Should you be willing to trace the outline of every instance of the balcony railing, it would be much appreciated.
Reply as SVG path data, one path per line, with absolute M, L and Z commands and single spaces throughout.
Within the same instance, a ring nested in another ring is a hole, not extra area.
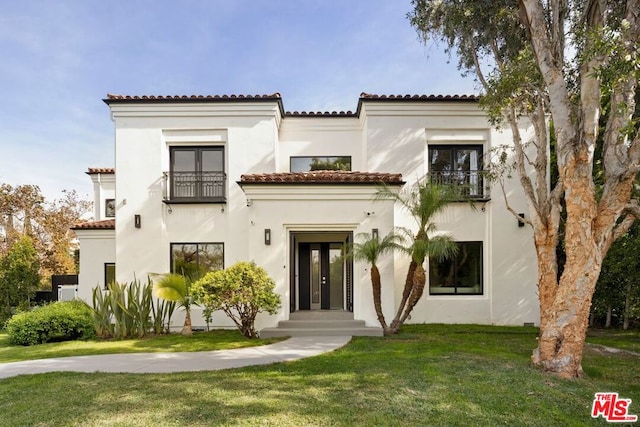
M 466 171 L 433 171 L 428 174 L 430 182 L 439 184 L 452 185 L 459 187 L 463 196 L 474 199 L 490 199 L 489 188 L 485 188 L 483 172 L 479 170 L 468 170 Z
M 176 203 L 221 203 L 226 202 L 226 174 L 223 172 L 164 172 L 165 186 L 165 201 Z

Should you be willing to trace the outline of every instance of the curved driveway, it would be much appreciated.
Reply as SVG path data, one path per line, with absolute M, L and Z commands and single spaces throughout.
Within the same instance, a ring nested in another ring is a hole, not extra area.
M 296 337 L 280 342 L 268 345 L 238 349 L 197 352 L 113 354 L 88 356 L 77 356 L 6 363 L 0 364 L 0 379 L 20 375 L 62 371 L 85 372 L 132 373 L 160 373 L 205 371 L 244 367 L 254 365 L 263 365 L 300 359 L 332 351 L 345 345 L 351 340 L 350 336 L 340 336 L 336 337 Z

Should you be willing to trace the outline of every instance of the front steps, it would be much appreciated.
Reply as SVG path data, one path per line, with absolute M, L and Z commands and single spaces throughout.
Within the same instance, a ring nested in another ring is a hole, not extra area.
M 265 328 L 260 331 L 260 338 L 280 337 L 329 336 L 383 336 L 382 328 L 378 327 L 366 327 L 364 320 L 353 320 L 353 313 L 347 311 L 331 310 L 314 310 L 312 311 L 298 311 L 290 314 L 289 320 L 280 321 L 277 327 L 273 328 Z

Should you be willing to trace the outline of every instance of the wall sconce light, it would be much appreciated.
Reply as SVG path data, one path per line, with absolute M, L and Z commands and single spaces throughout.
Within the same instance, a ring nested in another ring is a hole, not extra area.
M 524 227 L 525 223 L 522 221 L 518 219 L 518 227 Z M 523 219 L 525 218 L 525 213 L 519 213 L 518 216 Z
M 134 224 L 135 228 L 141 228 L 141 215 L 137 214 L 135 214 L 134 217 Z
M 372 238 L 376 240 L 380 239 L 379 238 L 379 232 L 378 228 L 373 228 L 372 231 Z
M 269 229 L 265 229 L 264 232 L 264 241 L 265 245 L 271 245 L 271 230 Z

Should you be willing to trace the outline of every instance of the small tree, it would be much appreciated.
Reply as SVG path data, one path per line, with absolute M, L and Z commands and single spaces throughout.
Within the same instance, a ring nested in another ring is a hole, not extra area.
M 190 292 L 190 280 L 179 274 L 169 273 L 161 276 L 154 284 L 154 292 L 157 297 L 167 301 L 174 302 L 185 309 L 185 319 L 181 334 L 188 336 L 192 335 L 191 306 L 194 302 Z
M 398 333 L 400 328 L 409 316 L 423 293 L 426 281 L 426 276 L 423 265 L 427 256 L 439 259 L 449 258 L 457 253 L 457 247 L 452 238 L 446 235 L 435 236 L 436 229 L 435 216 L 440 213 L 452 202 L 464 199 L 464 188 L 450 185 L 435 184 L 424 178 L 409 187 L 399 192 L 384 185 L 378 190 L 376 198 L 380 200 L 392 199 L 412 216 L 417 226 L 415 230 L 401 229 L 411 243 L 405 249 L 411 258 L 406 277 L 401 300 L 393 320 L 388 328 L 387 333 L 392 334 Z
M 390 332 L 382 310 L 381 295 L 381 279 L 377 263 L 380 256 L 400 248 L 400 237 L 392 232 L 381 239 L 377 236 L 373 236 L 371 233 L 361 233 L 357 236 L 364 241 L 354 243 L 350 256 L 357 261 L 363 261 L 371 264 L 370 273 L 372 287 L 374 306 L 378 320 L 386 336 Z
M 30 299 L 34 296 L 40 281 L 38 256 L 29 237 L 23 236 L 16 241 L 6 255 L 0 262 L 0 323 L 4 323 L 15 308 L 21 309 L 25 309 L 29 307 Z
M 251 262 L 239 262 L 224 270 L 213 271 L 207 274 L 193 285 L 192 292 L 193 298 L 210 310 L 221 310 L 233 321 L 244 336 L 251 339 L 259 337 L 254 325 L 257 314 L 261 312 L 267 312 L 274 315 L 280 306 L 280 296 L 274 292 L 275 284 L 264 269 Z

